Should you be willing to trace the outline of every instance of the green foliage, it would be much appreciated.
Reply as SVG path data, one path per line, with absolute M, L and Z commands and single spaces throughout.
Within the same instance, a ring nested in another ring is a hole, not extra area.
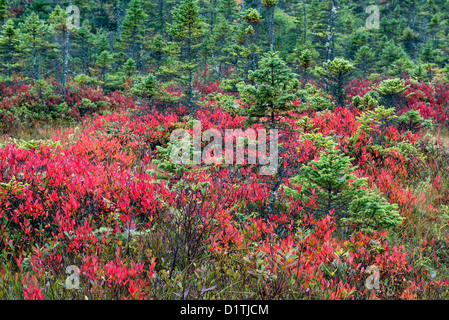
M 405 86 L 405 81 L 401 79 L 396 78 L 394 79 L 388 79 L 381 82 L 376 89 L 377 92 L 384 96 L 389 95 L 394 95 L 399 94 L 405 91 L 408 87 L 409 86 Z
M 122 70 L 123 68 L 123 73 L 124 73 L 126 77 L 131 78 L 135 73 L 136 64 L 134 60 L 131 58 L 124 63 Z
M 85 74 L 80 74 L 76 76 L 73 78 L 74 82 L 80 85 L 85 85 L 94 86 L 94 87 L 100 84 L 100 82 L 96 77 L 92 77 Z
M 8 9 L 7 0 L 0 0 L 0 26 L 4 24 L 3 23 L 8 14 L 7 7 Z
M 106 82 L 106 78 L 107 70 L 111 67 L 113 59 L 113 58 L 112 54 L 108 51 L 107 52 L 106 50 L 101 52 L 97 59 L 96 64 L 99 68 L 101 73 L 101 80 L 103 84 L 103 89 L 105 88 Z
M 447 123 L 432 131 L 439 122 L 426 117 L 446 119 L 446 114 L 435 114 L 435 108 L 444 113 L 447 107 L 449 11 L 449 0 L 376 1 L 381 13 L 380 29 L 366 29 L 368 1 L 328 0 L 110 0 L 94 1 L 0 0 L 0 125 L 3 132 L 20 138 L 2 138 L 0 146 L 6 158 L 0 169 L 0 208 L 1 260 L 0 299 L 23 299 L 27 289 L 41 289 L 45 299 L 119 299 L 123 298 L 202 299 L 294 299 L 447 298 L 448 290 L 444 283 L 448 275 L 449 159 Z M 242 114 L 252 123 L 260 122 L 276 128 L 286 116 L 296 119 L 281 145 L 289 165 L 272 177 L 262 177 L 229 166 L 229 177 L 217 166 L 204 172 L 188 163 L 174 164 L 170 157 L 175 149 L 194 155 L 190 141 L 169 141 L 163 113 L 173 112 L 168 121 L 184 115 L 179 103 L 189 106 L 191 113 L 172 126 L 190 130 L 194 118 L 202 117 L 213 125 L 239 126 Z M 45 136 L 85 115 L 110 113 L 109 105 L 125 106 L 123 113 L 102 118 L 102 129 L 93 141 L 83 133 L 56 134 L 69 142 L 70 153 Z M 82 290 L 69 290 L 64 285 L 66 274 L 60 261 L 98 270 L 90 281 L 83 280 Z M 381 290 L 364 290 L 363 281 L 367 275 L 358 270 L 377 263 L 382 264 Z M 68 30 L 66 6 L 71 3 L 80 7 L 82 27 Z M 112 281 L 124 271 L 138 268 L 141 262 L 145 270 L 116 286 Z M 142 216 L 151 227 L 137 220 L 137 230 L 124 226 L 125 212 Z M 337 221 L 336 235 L 332 223 L 322 220 L 308 226 L 308 217 L 321 218 L 332 212 Z M 278 214 L 264 220 L 262 213 L 273 198 Z M 151 172 L 157 179 L 146 179 L 139 165 L 153 160 Z M 66 217 L 75 232 L 57 232 Z M 372 81 L 355 81 L 361 88 L 345 88 L 354 77 Z M 285 195 L 293 197 L 291 204 L 278 189 L 268 187 L 284 184 Z M 145 272 L 156 257 L 156 273 Z M 289 229 L 290 217 L 296 220 L 297 229 Z M 61 209 L 72 211 L 67 216 L 54 214 Z M 147 119 L 152 127 L 149 132 L 142 132 Z M 389 228 L 388 236 L 372 232 Z M 145 107 L 134 110 L 134 99 Z M 132 124 L 121 123 L 129 113 Z M 59 237 L 46 243 L 51 232 Z M 408 215 L 406 224 L 398 212 Z M 136 158 L 127 153 L 136 148 Z M 111 165 L 119 157 L 121 166 Z M 64 164 L 64 171 L 52 164 Z M 196 114 L 196 106 L 205 108 Z
M 343 218 L 342 222 L 352 226 L 356 230 L 368 234 L 383 228 L 388 229 L 394 228 L 400 225 L 406 218 L 400 216 L 398 212 L 398 204 L 391 204 L 382 196 L 377 192 L 372 191 L 365 189 L 360 189 L 355 192 L 354 199 L 350 202 L 348 213 L 348 218 Z
M 62 9 L 58 4 L 52 12 L 49 18 L 49 22 L 51 23 L 54 32 L 65 32 L 67 29 L 67 23 L 68 15 L 66 11 Z
M 150 104 L 153 98 L 159 99 L 157 98 L 161 96 L 160 86 L 156 78 L 153 74 L 149 74 L 145 77 L 144 77 L 138 82 L 135 85 L 132 89 L 132 92 L 137 96 L 141 98 L 144 98 Z
M 434 4 L 417 8 L 415 2 L 393 5 L 385 3 L 378 5 L 382 14 L 381 29 L 369 30 L 365 27 L 366 17 L 365 4 L 342 1 L 336 1 L 337 11 L 333 13 L 333 1 L 304 1 L 252 0 L 240 2 L 236 0 L 184 1 L 158 0 L 108 1 L 99 3 L 79 2 L 82 24 L 80 28 L 67 30 L 67 14 L 64 3 L 51 7 L 46 0 L 37 0 L 27 6 L 16 0 L 0 0 L 0 23 L 4 36 L 0 38 L 1 79 L 14 82 L 14 77 L 36 81 L 42 77 L 57 79 L 65 88 L 67 81 L 81 74 L 97 78 L 98 82 L 108 83 L 104 87 L 106 91 L 119 89 L 120 82 L 128 81 L 127 88 L 136 74 L 156 73 L 160 82 L 172 81 L 183 88 L 188 105 L 195 106 L 195 87 L 200 78 L 203 84 L 219 81 L 228 92 L 237 92 L 236 83 L 248 80 L 249 70 L 258 70 L 261 54 L 270 50 L 271 45 L 287 61 L 287 65 L 301 75 L 304 89 L 307 82 L 324 80 L 324 88 L 335 97 L 337 105 L 345 104 L 341 86 L 329 79 L 335 72 L 343 75 L 341 65 L 324 67 L 324 74 L 317 73 L 315 78 L 310 70 L 315 66 L 329 63 L 328 58 L 341 57 L 354 64 L 351 74 L 368 78 L 372 73 L 395 78 L 409 73 L 418 81 L 432 81 L 440 78 L 449 59 L 444 53 L 448 28 L 446 12 L 426 13 L 423 8 L 444 7 L 446 0 L 438 0 Z M 113 55 L 110 68 L 105 75 L 96 62 L 104 50 Z M 134 65 L 126 63 L 134 60 Z
M 0 45 L 0 56 L 2 59 L 2 65 L 0 69 L 6 77 L 10 77 L 14 69 L 19 66 L 18 61 L 18 56 L 20 45 L 20 41 L 18 33 L 13 19 L 8 19 L 3 27 L 3 30 L 1 30 Z
M 253 23 L 257 23 L 261 21 L 262 19 L 262 18 L 258 10 L 256 9 L 247 9 L 243 14 L 243 18 L 249 22 Z
M 331 96 L 330 96 L 323 90 L 314 85 L 308 83 L 304 89 L 298 90 L 297 95 L 301 101 L 301 103 L 298 108 L 298 111 L 304 111 L 308 110 L 311 111 L 315 111 L 334 110 L 335 104 L 332 100 Z
M 313 60 L 313 54 L 311 50 L 307 49 L 306 49 L 302 51 L 300 57 L 300 63 L 301 67 L 302 67 L 307 70 L 307 69 L 311 67 Z
M 255 85 L 240 85 L 238 86 L 243 102 L 248 105 L 244 110 L 244 114 L 253 122 L 259 121 L 263 118 L 267 117 L 271 127 L 275 127 L 279 117 L 283 116 L 288 111 L 293 109 L 292 103 L 295 98 L 295 90 L 299 87 L 299 82 L 291 71 L 286 65 L 285 61 L 278 57 L 278 53 L 272 51 L 264 55 L 260 63 L 260 68 L 255 71 L 250 71 L 249 78 Z
M 170 179 L 174 176 L 179 177 L 188 172 L 205 170 L 201 168 L 196 169 L 191 160 L 197 155 L 193 145 L 191 136 L 184 136 L 177 140 L 168 142 L 166 147 L 158 146 L 156 151 L 159 153 L 160 157 L 154 160 L 154 164 L 158 166 L 158 171 L 150 170 L 149 173 L 153 173 L 160 179 Z M 182 157 L 181 163 L 176 163 L 172 157 Z M 188 159 L 183 159 L 186 154 Z
M 414 79 L 418 81 L 423 81 L 427 79 L 427 76 L 426 71 L 423 65 L 424 64 L 419 64 L 411 71 L 411 75 L 413 78 Z
M 378 103 L 379 95 L 377 91 L 371 91 L 367 93 L 366 93 L 363 98 L 358 95 L 353 97 L 353 101 L 352 104 L 357 108 L 360 110 L 367 110 L 367 109 L 371 110 L 378 106 Z
M 372 49 L 369 47 L 365 45 L 365 46 L 360 47 L 356 53 L 355 58 L 355 65 L 361 70 L 363 78 L 364 77 L 368 76 L 368 71 L 375 61 L 375 55 Z
M 401 107 L 401 94 L 406 91 L 409 86 L 405 86 L 405 81 L 398 78 L 388 79 L 381 82 L 375 90 L 381 95 L 382 103 L 388 108 L 396 107 L 398 111 Z
M 10 181 L 6 183 L 0 183 L 0 196 L 6 195 L 10 195 L 10 194 L 19 196 L 19 195 L 23 193 L 25 189 L 29 186 L 29 184 L 25 184 L 20 181 L 16 179 L 15 175 L 13 175 Z
M 12 138 L 8 140 L 8 143 L 12 143 L 16 145 L 18 149 L 38 150 L 41 147 L 47 147 L 55 148 L 61 145 L 60 141 L 44 140 L 22 140 Z
M 387 128 L 393 125 L 397 119 L 394 108 L 389 108 L 387 109 L 383 106 L 378 106 L 373 110 L 369 110 L 358 117 L 357 119 L 360 124 L 359 128 L 354 136 L 349 138 L 349 143 L 355 144 L 358 140 L 362 132 L 370 135 L 373 140 L 373 144 L 368 145 L 367 148 L 370 149 L 375 145 L 385 147 L 390 142 L 387 138 L 385 133 Z
M 428 119 L 426 120 L 421 116 L 419 111 L 417 110 L 410 110 L 398 117 L 397 125 L 398 123 L 398 128 L 402 130 L 411 131 L 412 133 L 416 133 L 417 132 L 421 129 L 426 127 L 430 128 L 432 124 L 432 120 Z
M 349 74 L 354 67 L 354 65 L 347 60 L 343 58 L 335 58 L 334 60 L 325 62 L 322 67 L 318 67 L 316 70 L 317 74 L 321 76 L 325 79 L 326 88 L 331 92 L 334 97 L 338 106 L 344 106 L 345 93 L 344 90 L 346 84 L 349 78 Z
M 335 142 L 333 137 L 323 135 L 320 131 L 316 133 L 304 133 L 301 137 L 301 141 L 303 141 L 307 140 L 312 141 L 317 148 L 318 150 L 325 149 L 333 149 L 335 146 L 336 140 Z
M 49 28 L 45 21 L 41 20 L 35 12 L 32 12 L 20 26 L 21 32 L 21 45 L 25 60 L 29 66 L 31 76 L 34 81 L 40 79 L 40 59 L 37 58 L 42 54 L 45 54 L 48 49 L 52 47 L 46 38 Z
M 262 0 L 262 4 L 266 7 L 272 7 L 277 5 L 278 4 L 278 0 Z
M 118 47 L 121 52 L 121 60 L 123 63 L 131 57 L 136 63 L 137 70 L 142 71 L 144 62 L 142 57 L 143 51 L 143 46 L 146 40 L 146 20 L 148 16 L 142 8 L 143 2 L 140 0 L 131 0 L 129 9 L 126 10 L 126 15 L 122 27 L 123 28 L 117 43 Z
M 222 0 L 220 1 L 219 2 L 218 9 L 219 13 L 223 15 L 227 20 L 231 20 L 231 21 L 237 17 L 238 11 L 239 10 L 237 1 L 235 0 Z
M 184 53 L 180 60 L 179 69 L 181 73 L 180 79 L 186 88 L 185 92 L 188 99 L 187 104 L 191 109 L 194 105 L 194 91 L 193 86 L 194 72 L 197 67 L 197 62 L 198 56 L 197 52 L 200 45 L 200 39 L 204 34 L 204 25 L 200 13 L 200 8 L 197 0 L 182 0 L 176 8 L 172 12 L 173 18 L 173 22 L 170 26 L 169 31 L 172 36 L 178 41 L 182 49 L 181 52 Z
M 200 8 L 196 0 L 183 0 L 172 12 L 174 20 L 170 27 L 170 32 L 174 37 L 187 41 L 191 38 L 198 38 L 203 35 L 204 30 L 203 28 L 204 26 L 200 18 Z
M 337 152 L 336 148 L 332 146 L 326 151 L 321 151 L 319 160 L 313 161 L 302 167 L 301 174 L 291 179 L 291 182 L 302 185 L 301 194 L 295 189 L 286 187 L 285 191 L 287 195 L 297 199 L 302 199 L 304 203 L 313 199 L 318 203 L 317 207 L 308 209 L 316 219 L 330 213 L 334 214 L 342 235 L 346 236 L 353 231 L 371 232 L 384 228 L 396 227 L 405 219 L 398 214 L 397 205 L 389 204 L 387 200 L 377 192 L 367 189 L 366 178 L 359 178 L 356 174 L 357 167 L 352 167 L 351 158 Z

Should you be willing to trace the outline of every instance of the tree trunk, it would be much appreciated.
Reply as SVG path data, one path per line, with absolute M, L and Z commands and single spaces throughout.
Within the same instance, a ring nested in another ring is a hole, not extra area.
M 328 35 L 326 41 L 326 57 L 325 61 L 327 61 L 331 59 L 333 54 L 333 49 L 332 51 L 334 39 L 334 34 L 335 22 L 337 14 L 337 0 L 333 0 L 332 3 L 332 7 L 330 15 L 329 24 Z
M 193 71 L 192 67 L 189 66 L 189 75 L 188 94 L 188 105 L 189 109 L 192 109 L 193 105 Z M 192 38 L 191 40 L 192 35 L 191 24 L 189 24 L 188 41 L 188 51 L 187 58 L 189 62 L 191 62 L 192 56 L 191 48 L 192 44 L 191 45 Z

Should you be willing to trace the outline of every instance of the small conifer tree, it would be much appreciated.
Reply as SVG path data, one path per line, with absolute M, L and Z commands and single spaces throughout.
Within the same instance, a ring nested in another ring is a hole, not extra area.
M 296 78 L 294 73 L 287 67 L 285 61 L 279 57 L 278 53 L 272 50 L 265 55 L 260 63 L 260 69 L 249 72 L 249 79 L 254 84 L 246 85 L 240 85 L 239 89 L 242 99 L 247 106 L 243 113 L 248 117 L 250 123 L 260 122 L 264 118 L 268 118 L 269 128 L 275 128 L 279 123 L 280 118 L 287 115 L 287 112 L 294 108 L 292 103 L 296 97 L 296 91 L 299 86 L 299 82 Z

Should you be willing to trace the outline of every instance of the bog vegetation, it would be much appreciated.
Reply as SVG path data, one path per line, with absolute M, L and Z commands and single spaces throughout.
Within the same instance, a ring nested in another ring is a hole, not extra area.
M 0 0 L 0 299 L 448 299 L 449 266 L 449 47 L 448 0 L 374 1 L 379 9 L 379 29 L 367 25 L 366 1 L 332 0 L 140 0 L 122 1 Z M 274 175 L 261 175 L 257 164 L 190 165 L 172 163 L 169 155 L 178 142 L 169 138 L 176 128 L 192 132 L 195 121 L 200 121 L 203 129 L 276 129 L 279 133 L 279 164 Z M 378 286 L 367 285 L 372 269 L 378 270 Z M 72 265 L 79 271 L 79 282 L 66 269 Z

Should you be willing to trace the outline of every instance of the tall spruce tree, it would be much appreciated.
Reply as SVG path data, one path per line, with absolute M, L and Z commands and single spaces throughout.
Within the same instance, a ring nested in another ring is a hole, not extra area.
M 89 75 L 90 73 L 91 58 L 92 52 L 92 47 L 94 43 L 95 38 L 91 31 L 92 28 L 90 23 L 88 20 L 84 20 L 81 27 L 77 31 L 74 36 L 75 41 L 74 42 L 74 52 L 76 49 L 76 59 L 81 66 L 78 70 L 82 73 Z
M 42 56 L 45 55 L 45 50 L 50 49 L 50 44 L 47 40 L 47 33 L 49 30 L 48 26 L 45 21 L 40 19 L 38 15 L 33 11 L 20 26 L 23 49 L 25 56 L 25 60 L 31 70 L 30 73 L 33 83 L 40 78 L 40 69 Z
M 247 72 L 251 69 L 254 70 L 258 67 L 258 53 L 260 49 L 258 45 L 259 36 L 260 32 L 260 26 L 262 19 L 262 17 L 257 9 L 247 9 L 243 15 L 243 19 L 249 23 L 249 26 L 243 31 L 249 39 L 248 44 L 248 48 L 249 54 L 247 54 L 249 60 L 247 66 Z
M 182 81 L 187 84 L 186 88 L 187 104 L 189 108 L 194 108 L 194 79 L 195 71 L 198 66 L 198 49 L 200 45 L 200 40 L 204 33 L 204 24 L 200 14 L 201 10 L 197 0 L 182 0 L 178 6 L 172 11 L 173 21 L 169 29 L 170 34 L 177 40 L 181 48 L 180 52 L 181 56 L 181 70 L 183 73 Z
M 367 46 L 362 46 L 357 52 L 355 58 L 355 64 L 359 69 L 363 78 L 366 78 L 368 71 L 375 61 L 375 55 L 373 51 Z
M 18 32 L 14 24 L 14 20 L 8 19 L 5 24 L 1 34 L 0 41 L 0 49 L 1 55 L 3 62 L 3 67 L 2 67 L 4 75 L 8 78 L 12 76 L 12 70 L 18 65 L 16 60 L 18 52 L 20 42 Z

